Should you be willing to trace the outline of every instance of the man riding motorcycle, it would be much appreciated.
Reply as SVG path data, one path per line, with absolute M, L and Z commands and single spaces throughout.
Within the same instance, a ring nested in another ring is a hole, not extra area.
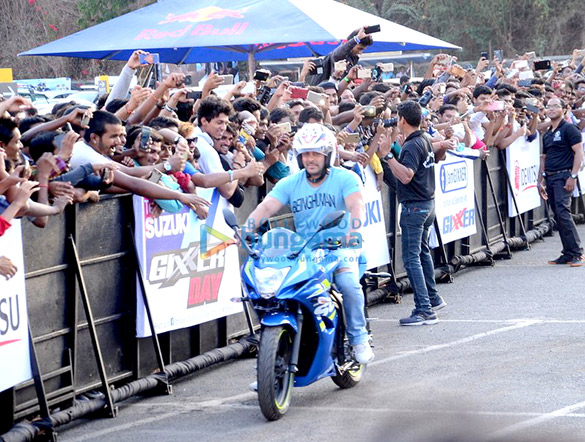
M 336 141 L 334 134 L 325 126 L 316 123 L 304 124 L 296 134 L 293 143 L 293 149 L 299 165 L 300 171 L 279 181 L 263 201 L 250 215 L 244 227 L 250 232 L 258 229 L 263 222 L 273 216 L 286 204 L 291 208 L 297 233 L 306 238 L 314 232 L 318 223 L 326 214 L 338 210 L 346 210 L 346 218 L 339 227 L 327 231 L 332 237 L 353 238 L 359 237 L 358 231 L 365 214 L 365 210 L 360 183 L 357 176 L 352 172 L 333 166 Z M 332 252 L 338 263 L 334 275 L 334 282 L 343 296 L 343 304 L 346 315 L 346 332 L 357 362 L 364 365 L 373 360 L 374 354 L 369 343 L 364 308 L 364 298 L 359 279 L 358 255 L 361 249 L 343 247 Z M 346 239 L 345 244 L 351 246 L 351 241 Z

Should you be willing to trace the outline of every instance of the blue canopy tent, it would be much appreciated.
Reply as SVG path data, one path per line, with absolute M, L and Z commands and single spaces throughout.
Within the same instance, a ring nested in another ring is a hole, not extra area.
M 332 0 L 165 0 L 151 5 L 41 46 L 19 54 L 23 56 L 60 56 L 99 59 L 127 60 L 135 49 L 159 53 L 161 62 L 175 64 L 249 60 L 253 65 L 254 60 L 268 60 L 326 55 L 332 50 L 354 30 L 364 25 L 381 24 L 381 32 L 373 35 L 375 42 L 367 51 L 372 52 L 404 51 L 442 49 L 460 49 L 459 47 Z

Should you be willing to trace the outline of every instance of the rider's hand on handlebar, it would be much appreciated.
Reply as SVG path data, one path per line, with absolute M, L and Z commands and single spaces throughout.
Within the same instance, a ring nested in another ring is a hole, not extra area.
M 243 241 L 245 241 L 248 246 L 253 247 L 259 241 L 259 237 L 258 233 L 254 232 L 245 232 L 243 235 Z

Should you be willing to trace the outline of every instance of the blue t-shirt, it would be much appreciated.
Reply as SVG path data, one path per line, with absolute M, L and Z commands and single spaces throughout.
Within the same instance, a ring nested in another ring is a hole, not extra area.
M 198 172 L 196 170 L 195 168 L 190 162 L 186 162 L 183 172 L 191 176 Z
M 279 181 L 268 195 L 291 208 L 297 233 L 306 238 L 315 232 L 319 223 L 326 214 L 338 210 L 345 210 L 346 214 L 344 219 L 336 228 L 328 229 L 322 232 L 322 237 L 335 237 L 348 234 L 350 226 L 350 214 L 346 208 L 344 199 L 353 193 L 361 191 L 362 186 L 356 174 L 347 170 L 336 167 L 331 167 L 328 175 L 319 187 L 312 187 L 308 181 L 304 169 Z

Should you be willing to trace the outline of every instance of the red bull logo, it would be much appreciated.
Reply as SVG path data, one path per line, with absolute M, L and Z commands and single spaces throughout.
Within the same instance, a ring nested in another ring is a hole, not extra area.
M 247 21 L 240 21 L 230 22 L 231 27 L 216 27 L 212 24 L 207 23 L 203 24 L 196 24 L 226 18 L 233 18 L 240 19 L 245 18 L 244 13 L 246 9 L 238 10 L 224 9 L 212 6 L 201 9 L 180 15 L 168 14 L 165 20 L 158 23 L 159 25 L 168 24 L 171 26 L 176 23 L 179 28 L 175 29 L 170 29 L 165 26 L 165 30 L 153 29 L 144 29 L 135 37 L 135 41 L 146 40 L 178 39 L 188 35 L 193 36 L 235 36 L 242 35 L 246 30 L 249 24 Z
M 198 23 L 212 20 L 216 20 L 226 18 L 245 18 L 244 13 L 247 9 L 238 10 L 224 9 L 214 6 L 211 6 L 187 13 L 176 15 L 171 13 L 167 15 L 165 20 L 158 23 L 158 24 L 179 23 L 183 23 L 187 22 L 194 23 Z

